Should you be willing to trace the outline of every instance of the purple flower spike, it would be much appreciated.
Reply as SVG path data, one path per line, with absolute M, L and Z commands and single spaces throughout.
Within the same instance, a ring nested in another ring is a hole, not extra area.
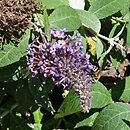
M 80 40 L 81 37 L 79 33 L 77 33 L 73 36 L 67 35 L 66 30 L 67 29 L 61 29 L 59 30 L 50 30 L 51 40 L 49 43 L 47 38 L 46 40 L 43 32 L 44 41 L 40 41 L 40 38 L 38 37 L 29 45 L 28 52 L 28 62 L 27 62 L 29 70 L 31 71 L 33 76 L 34 76 L 39 73 L 43 75 L 45 77 L 51 77 L 56 85 L 62 86 L 65 88 L 64 89 L 68 90 L 73 87 L 74 87 L 76 93 L 79 94 L 82 110 L 84 112 L 89 112 L 89 111 L 91 107 L 91 97 L 92 99 L 91 92 L 91 86 L 93 81 L 93 77 L 89 74 L 91 73 L 93 69 L 93 65 L 90 63 L 89 58 L 90 60 L 90 56 L 87 52 L 86 54 L 82 52 L 83 46 L 81 39 Z

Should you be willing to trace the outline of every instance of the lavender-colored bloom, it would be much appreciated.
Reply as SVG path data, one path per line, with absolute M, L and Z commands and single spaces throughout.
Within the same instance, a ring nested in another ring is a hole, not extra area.
M 72 37 L 72 36 L 66 34 L 66 29 L 62 29 L 58 30 L 51 30 L 50 34 L 51 36 L 51 40 L 45 39 L 47 40 L 41 41 L 40 37 L 36 38 L 29 46 L 28 53 L 28 67 L 32 74 L 34 76 L 39 73 L 43 75 L 45 77 L 51 77 L 55 83 L 55 84 L 60 86 L 61 85 L 66 89 L 68 90 L 72 87 L 74 87 L 76 93 L 78 93 L 80 97 L 81 105 L 83 112 L 89 112 L 89 111 L 91 107 L 91 87 L 93 80 L 92 76 L 89 74 L 91 73 L 93 69 L 93 65 L 90 63 L 89 58 L 90 60 L 90 56 L 87 52 L 86 54 L 82 52 L 83 46 L 82 42 L 80 38 L 80 34 L 76 32 L 76 35 Z M 42 36 L 45 40 L 44 32 Z

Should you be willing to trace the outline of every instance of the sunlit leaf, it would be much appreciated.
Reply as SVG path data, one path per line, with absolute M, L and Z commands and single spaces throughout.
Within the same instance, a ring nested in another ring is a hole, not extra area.
M 81 20 L 83 25 L 89 29 L 94 32 L 99 33 L 101 26 L 101 24 L 97 16 L 92 13 L 88 11 L 82 10 L 76 10 L 76 11 L 80 17 Z
M 92 102 L 92 108 L 101 108 L 111 103 L 112 103 L 112 101 L 111 96 L 109 92 L 102 83 L 98 81 L 97 83 L 93 84 L 92 89 L 92 97 L 93 95 Z
M 102 19 L 107 17 L 113 14 L 114 14 L 124 8 L 124 5 L 126 5 L 124 1 L 125 0 L 95 0 L 91 5 L 89 9 L 90 12 L 92 12 L 97 16 L 98 16 L 99 19 Z
M 11 64 L 20 60 L 20 58 L 21 58 L 26 54 L 29 40 L 30 36 L 30 30 L 27 30 L 26 34 L 24 35 L 22 39 L 18 45 L 18 47 L 13 46 L 15 45 L 9 45 L 11 44 L 4 45 L 4 50 L 0 50 L 0 67 L 6 66 Z
M 80 122 L 76 124 L 75 128 L 86 126 L 91 126 L 89 127 L 93 126 L 93 124 L 95 120 L 99 113 L 100 112 L 97 112 L 95 113 L 89 117 Z
M 80 101 L 77 95 L 73 93 L 75 92 L 71 91 L 70 91 L 66 98 L 64 100 L 58 111 L 58 112 L 55 116 L 55 118 L 60 118 L 65 116 L 68 115 L 81 111 L 80 102 Z
M 35 123 L 41 124 L 39 123 L 41 123 L 43 114 L 41 113 L 40 109 L 38 109 L 34 112 L 33 112 Z
M 36 0 L 44 5 L 42 6 L 46 6 L 47 9 L 53 9 L 61 5 L 69 5 L 69 4 L 68 0 Z
M 130 105 L 123 103 L 122 103 L 116 102 L 118 103 L 113 103 L 109 105 L 101 111 L 101 112 L 97 117 L 92 128 L 92 130 L 129 130 L 129 129 L 128 125 L 124 122 L 123 121 L 124 119 L 130 121 Z
M 73 31 L 79 28 L 81 24 L 81 20 L 80 20 L 78 15 L 75 10 L 68 6 L 61 6 L 57 8 L 56 8 L 53 12 L 49 17 L 51 27 L 54 28 L 58 29 L 65 28 L 69 31 Z

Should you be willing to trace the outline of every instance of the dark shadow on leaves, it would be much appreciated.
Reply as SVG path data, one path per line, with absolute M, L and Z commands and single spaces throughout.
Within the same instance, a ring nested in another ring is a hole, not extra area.
M 114 101 L 119 101 L 120 98 L 124 91 L 125 87 L 125 79 L 124 79 L 122 80 L 121 80 L 113 87 L 111 92 L 112 98 Z
M 125 121 L 126 125 L 130 127 L 130 121 L 123 119 L 122 119 L 124 123 Z

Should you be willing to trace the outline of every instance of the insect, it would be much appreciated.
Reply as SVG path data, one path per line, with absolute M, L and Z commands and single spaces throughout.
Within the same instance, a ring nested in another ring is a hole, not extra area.
M 102 73 L 101 69 L 98 68 L 100 67 L 94 66 L 93 70 L 92 75 L 94 75 L 94 80 L 97 81 L 99 80 L 102 75 Z

